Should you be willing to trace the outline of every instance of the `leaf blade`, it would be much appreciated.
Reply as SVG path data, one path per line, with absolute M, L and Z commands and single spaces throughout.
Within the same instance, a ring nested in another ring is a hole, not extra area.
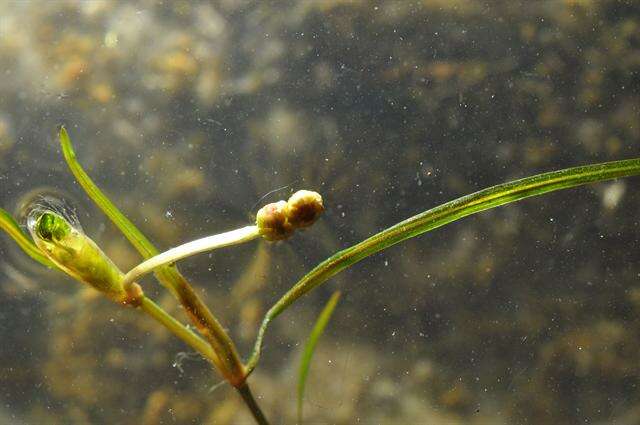
M 59 137 L 63 155 L 71 171 L 81 186 L 89 196 L 96 204 L 110 219 L 133 245 L 144 258 L 148 258 L 157 254 L 158 250 L 155 247 L 146 237 L 111 201 L 93 181 L 84 170 L 77 159 L 76 155 L 67 132 L 64 126 L 60 127 Z
M 308 375 L 310 368 L 313 355 L 319 339 L 322 335 L 331 318 L 339 300 L 341 295 L 340 291 L 336 291 L 332 295 L 318 317 L 306 343 L 301 358 L 298 377 L 297 396 L 297 408 L 298 424 L 302 424 L 304 395 Z
M 202 334 L 212 347 L 221 361 L 220 372 L 232 383 L 240 383 L 244 381 L 246 373 L 237 353 L 236 347 L 218 320 L 200 298 L 193 288 L 175 266 L 165 265 L 153 271 L 156 277 L 179 301 L 187 314 L 198 330 Z M 87 194 L 110 219 L 133 245 L 145 259 L 156 256 L 159 252 L 140 230 L 121 212 L 97 186 L 84 170 L 78 161 L 66 129 L 61 127 L 59 137 L 63 154 L 67 164 L 78 181 Z
M 59 269 L 46 257 L 40 251 L 27 235 L 22 230 L 14 218 L 6 211 L 0 208 L 0 226 L 18 245 L 22 250 L 34 260 L 47 267 L 54 269 Z
M 617 178 L 640 175 L 640 158 L 631 159 L 569 168 L 540 174 L 501 184 L 458 198 L 418 214 L 392 226 L 350 247 L 338 252 L 319 264 L 304 276 L 268 310 L 260 326 L 252 354 L 247 364 L 248 371 L 252 371 L 259 360 L 264 335 L 271 321 L 298 299 L 316 287 L 324 283 L 336 274 L 367 257 L 396 244 L 452 222 L 472 214 L 527 198 L 559 190 Z

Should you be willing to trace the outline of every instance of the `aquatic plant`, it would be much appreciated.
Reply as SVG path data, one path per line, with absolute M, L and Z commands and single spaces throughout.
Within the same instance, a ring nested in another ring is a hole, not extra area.
M 298 374 L 297 401 L 297 418 L 299 423 L 303 423 L 303 408 L 305 387 L 315 348 L 321 335 L 322 335 L 335 309 L 340 298 L 340 291 L 335 291 L 319 315 L 317 320 L 304 347 L 300 363 Z
M 549 172 L 494 186 L 448 202 L 405 220 L 353 246 L 338 252 L 317 266 L 304 276 L 268 310 L 259 328 L 254 348 L 247 362 L 243 362 L 231 337 L 175 266 L 176 261 L 201 252 L 222 248 L 260 238 L 270 241 L 287 239 L 294 231 L 310 226 L 318 219 L 324 208 L 321 195 L 310 191 L 298 191 L 287 200 L 269 204 L 261 208 L 253 225 L 189 242 L 161 253 L 119 210 L 95 184 L 79 164 L 66 130 L 61 128 L 59 136 L 63 154 L 70 169 L 87 194 L 112 221 L 146 260 L 124 274 L 83 230 L 73 211 L 54 199 L 44 197 L 34 202 L 28 210 L 26 226 L 31 237 L 23 232 L 16 220 L 0 208 L 0 225 L 31 258 L 45 266 L 66 273 L 82 283 L 89 285 L 120 305 L 133 307 L 150 316 L 207 359 L 229 384 L 236 389 L 258 423 L 268 423 L 252 394 L 247 379 L 258 364 L 266 330 L 274 319 L 301 297 L 344 269 L 381 250 L 469 215 L 536 195 L 596 182 L 640 174 L 640 158 L 584 166 Z M 135 280 L 152 271 L 182 306 L 196 329 L 196 333 L 149 299 Z M 301 363 L 298 390 L 300 416 L 307 373 L 317 340 L 326 326 L 338 299 L 336 294 L 323 310 L 309 339 Z

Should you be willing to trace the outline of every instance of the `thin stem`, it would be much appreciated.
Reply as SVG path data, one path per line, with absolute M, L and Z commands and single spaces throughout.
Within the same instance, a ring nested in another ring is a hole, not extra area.
M 148 315 L 160 323 L 166 328 L 216 366 L 220 369 L 220 360 L 209 344 L 204 340 L 194 333 L 146 296 L 142 296 L 140 300 L 140 308 Z
M 242 386 L 236 388 L 241 396 L 242 396 L 243 400 L 247 406 L 250 410 L 254 418 L 259 425 L 270 425 L 259 406 L 254 398 L 250 388 L 245 381 Z
M 175 283 L 176 295 L 185 311 L 200 333 L 209 343 L 220 359 L 220 370 L 223 375 L 232 386 L 237 387 L 246 379 L 247 375 L 235 345 L 221 324 L 197 294 L 194 289 L 174 267 L 165 266 L 156 271 L 159 279 L 169 280 Z
M 220 370 L 224 370 L 216 353 L 209 344 L 178 321 L 150 299 L 143 295 L 140 299 L 140 308 L 147 314 L 160 323 L 171 332 L 190 346 L 212 363 Z M 243 382 L 242 384 L 236 387 L 238 391 L 257 423 L 261 425 L 268 425 L 268 422 L 259 406 L 253 396 L 247 382 Z
M 175 266 L 164 266 L 155 271 L 156 276 L 161 283 L 170 290 L 184 308 L 190 319 L 200 333 L 209 343 L 218 356 L 220 362 L 219 366 L 222 374 L 233 386 L 239 387 L 246 378 L 246 371 L 239 357 L 235 345 L 223 327 L 208 307 L 204 303 L 187 280 L 182 276 Z M 153 245 L 117 207 L 109 199 L 92 180 L 77 160 L 71 141 L 64 127 L 60 129 L 60 141 L 63 154 L 71 171 L 87 194 L 121 231 L 140 253 L 143 257 L 148 258 L 159 253 Z
M 139 279 L 140 277 L 153 271 L 159 267 L 173 263 L 181 259 L 200 253 L 253 240 L 259 236 L 258 226 L 253 225 L 234 230 L 198 239 L 173 248 L 147 259 L 126 273 L 123 282 L 124 287 Z

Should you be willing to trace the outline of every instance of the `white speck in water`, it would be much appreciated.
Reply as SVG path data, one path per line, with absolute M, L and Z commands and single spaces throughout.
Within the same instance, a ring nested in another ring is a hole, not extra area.
M 165 213 L 165 218 L 168 220 L 172 220 L 174 219 L 174 215 L 172 211 L 171 210 L 167 210 Z
M 111 48 L 117 47 L 118 41 L 118 36 L 116 32 L 111 31 L 106 34 L 105 35 L 104 39 L 104 43 L 106 47 Z
M 605 189 L 602 194 L 602 203 L 605 208 L 611 210 L 615 209 L 619 204 L 623 197 L 626 191 L 626 184 L 623 182 L 615 182 L 608 185 Z

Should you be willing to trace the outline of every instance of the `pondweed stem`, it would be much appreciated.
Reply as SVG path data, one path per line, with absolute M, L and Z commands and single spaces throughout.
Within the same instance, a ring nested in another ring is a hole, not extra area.
M 259 360 L 264 335 L 269 323 L 299 298 L 341 271 L 367 257 L 391 246 L 469 215 L 526 198 L 562 189 L 570 188 L 595 182 L 636 175 L 640 174 L 640 159 L 631 159 L 571 168 L 541 174 L 494 186 L 453 200 L 407 219 L 355 245 L 337 253 L 321 263 L 304 276 L 282 297 L 267 312 L 259 329 L 253 351 L 246 366 L 249 374 L 254 369 Z
M 12 217 L 4 211 L 0 215 L 0 227 L 4 229 L 15 239 L 21 239 L 21 246 L 25 250 L 30 249 L 37 259 L 42 255 L 43 265 L 49 261 L 62 271 L 79 281 L 89 285 L 120 305 L 129 305 L 140 309 L 198 352 L 222 372 L 229 370 L 228 365 L 219 358 L 212 345 L 198 336 L 144 295 L 141 287 L 132 281 L 126 288 L 123 284 L 124 275 L 119 269 L 91 238 L 83 232 L 81 225 L 72 210 L 67 210 L 56 199 L 42 198 L 30 206 L 27 217 L 27 227 L 32 237 L 33 242 L 26 237 Z M 248 233 L 257 235 L 257 227 L 250 232 L 244 232 L 245 238 Z M 244 379 L 244 369 L 237 375 Z M 252 411 L 256 409 L 254 405 L 249 407 Z M 237 386 L 243 386 L 238 381 Z
M 219 322 L 195 292 L 193 288 L 179 272 L 173 268 L 164 267 L 157 271 L 159 278 L 168 279 L 178 282 L 176 286 L 178 299 L 188 316 L 199 332 L 209 343 L 220 359 L 220 372 L 231 385 L 236 387 L 242 384 L 247 376 L 245 368 L 241 361 L 235 345 Z
M 156 304 L 150 299 L 145 296 L 141 297 L 139 306 L 141 310 L 161 324 L 175 335 L 186 343 L 217 367 L 220 368 L 220 360 L 209 344 Z
M 84 239 L 84 235 L 69 228 L 61 215 L 49 212 L 32 222 L 31 233 L 39 238 L 37 247 L 24 234 L 13 218 L 0 209 L 0 227 L 8 233 L 28 255 L 46 266 L 60 269 L 91 285 L 114 299 L 140 308 L 208 359 L 238 391 L 258 423 L 267 423 L 246 382 L 247 378 L 259 361 L 263 338 L 269 324 L 295 301 L 342 270 L 373 254 L 393 245 L 469 215 L 525 198 L 593 182 L 640 174 L 640 159 L 625 160 L 573 168 L 546 173 L 491 187 L 446 203 L 405 220 L 351 247 L 337 253 L 318 265 L 295 284 L 266 314 L 259 329 L 253 351 L 246 366 L 240 360 L 235 345 L 221 325 L 173 263 L 182 258 L 200 252 L 250 240 L 260 235 L 269 240 L 280 240 L 289 236 L 293 230 L 307 227 L 315 221 L 324 208 L 320 195 L 310 191 L 299 191 L 292 195 L 287 202 L 281 201 L 264 206 L 257 215 L 256 225 L 194 241 L 159 255 L 158 251 L 149 241 L 115 206 L 94 183 L 78 163 L 66 130 L 61 128 L 60 137 L 63 154 L 74 175 L 90 197 L 126 236 L 147 261 L 130 271 L 125 279 L 123 274 L 109 273 L 109 258 L 100 259 L 99 249 Z M 156 276 L 177 298 L 205 340 L 200 338 L 146 297 L 134 279 L 154 270 Z M 77 262 L 81 248 L 94 252 L 91 261 Z M 123 296 L 122 282 L 139 291 L 132 291 Z M 101 270 L 95 277 L 91 270 Z
M 256 401 L 249 387 L 247 382 L 244 382 L 242 386 L 236 388 L 250 410 L 254 418 L 259 425 L 269 425 L 267 420 Z
M 91 238 L 84 233 L 78 219 L 72 210 L 65 210 L 57 199 L 42 198 L 30 206 L 27 216 L 27 227 L 33 239 L 34 247 L 58 268 L 79 281 L 89 285 L 117 303 L 141 308 L 146 313 L 156 320 L 218 367 L 222 364 L 211 346 L 146 297 L 139 286 L 133 283 L 129 286 L 130 291 L 125 290 L 122 283 L 124 275 L 119 269 Z
M 237 352 L 235 345 L 218 320 L 195 292 L 193 288 L 174 266 L 163 266 L 156 270 L 155 274 L 159 281 L 170 290 L 183 307 L 200 334 L 206 339 L 218 356 L 220 363 L 220 373 L 235 387 L 241 386 L 246 378 L 246 372 Z M 96 185 L 79 163 L 65 127 L 61 127 L 59 137 L 63 154 L 68 166 L 79 183 L 88 195 L 119 229 L 145 259 L 155 256 L 159 253 L 155 247 L 146 237 L 109 199 Z
M 138 265 L 125 274 L 123 284 L 126 288 L 131 283 L 137 280 L 144 275 L 150 273 L 159 267 L 173 263 L 179 260 L 196 254 L 250 241 L 260 236 L 258 226 L 252 225 L 238 229 L 198 239 L 170 249 L 162 253 L 148 259 Z

